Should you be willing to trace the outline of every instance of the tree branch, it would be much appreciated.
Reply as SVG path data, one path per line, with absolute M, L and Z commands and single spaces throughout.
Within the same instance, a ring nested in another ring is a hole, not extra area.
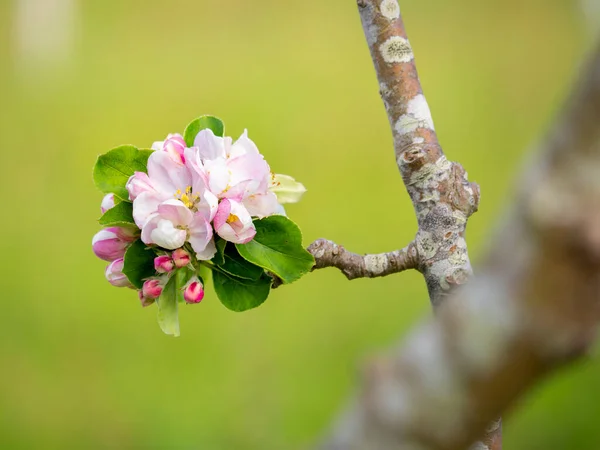
M 455 290 L 438 310 L 437 316 L 420 327 L 405 344 L 369 366 L 365 373 L 362 389 L 322 447 L 332 450 L 384 449 L 463 450 L 488 426 L 488 441 L 475 444 L 477 449 L 494 448 L 494 430 L 501 427 L 491 420 L 507 409 L 518 396 L 544 376 L 585 353 L 593 341 L 600 317 L 600 126 L 600 52 L 599 47 L 586 75 L 572 96 L 568 107 L 543 146 L 541 155 L 525 174 L 519 198 L 495 242 L 480 275 L 467 285 Z M 377 14 L 395 16 L 393 1 L 360 0 L 361 15 L 374 60 L 380 59 L 377 53 L 389 38 L 390 28 L 398 29 L 398 22 L 388 28 Z M 393 54 L 409 55 L 406 44 L 398 40 L 403 50 Z M 405 68 L 396 68 L 397 72 L 407 72 Z
M 432 305 L 437 308 L 454 287 L 465 283 L 472 274 L 465 237 L 465 233 L 468 217 L 477 210 L 480 196 L 478 184 L 468 182 L 466 173 L 461 165 L 447 160 L 438 141 L 430 111 L 419 80 L 413 52 L 407 36 L 397 0 L 359 0 L 358 4 L 363 28 L 379 83 L 381 94 L 392 130 L 397 164 L 416 213 L 419 228 L 411 251 L 413 264 L 424 276 Z M 495 421 L 499 425 L 489 429 L 482 442 L 493 450 L 501 450 L 501 422 Z M 328 258 L 345 263 L 342 270 L 346 275 L 363 274 L 360 257 Z M 353 271 L 348 270 L 350 261 L 357 269 Z
M 330 267 L 338 268 L 349 280 L 366 277 L 371 278 L 379 277 L 401 272 L 410 269 L 415 269 L 417 266 L 417 251 L 415 243 L 411 243 L 405 248 L 388 253 L 360 255 L 348 251 L 343 247 L 338 245 L 331 241 L 324 239 L 319 239 L 311 244 L 307 249 L 315 258 L 316 263 L 314 269 Z
M 458 164 L 447 160 L 438 142 L 429 108 L 421 87 L 417 72 L 412 49 L 407 37 L 397 0 L 360 0 L 358 4 L 363 27 L 377 75 L 381 94 L 392 130 L 397 164 L 414 207 L 419 227 L 415 241 L 419 260 L 418 265 L 426 280 L 432 305 L 437 306 L 453 285 L 462 284 L 472 273 L 464 236 L 468 217 L 477 210 L 479 199 L 479 187 L 467 180 L 466 171 Z

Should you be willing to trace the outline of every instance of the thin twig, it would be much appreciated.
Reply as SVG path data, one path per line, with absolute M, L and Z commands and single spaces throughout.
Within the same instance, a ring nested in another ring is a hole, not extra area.
M 311 244 L 307 249 L 315 258 L 316 263 L 313 269 L 319 269 L 329 267 L 333 267 L 337 268 L 350 280 L 358 278 L 372 278 L 385 276 L 401 272 L 410 269 L 415 269 L 417 266 L 417 251 L 415 243 L 411 243 L 405 248 L 391 252 L 378 254 L 359 255 L 348 251 L 343 247 L 331 241 L 324 239 L 319 239 Z

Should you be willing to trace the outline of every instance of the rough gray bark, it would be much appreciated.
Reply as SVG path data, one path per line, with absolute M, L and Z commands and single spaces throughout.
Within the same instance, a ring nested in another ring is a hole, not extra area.
M 538 159 L 526 172 L 520 185 L 520 193 L 477 278 L 455 290 L 471 273 L 464 236 L 467 217 L 476 210 L 479 196 L 477 187 L 469 183 L 461 167 L 445 160 L 433 131 L 433 123 L 419 85 L 412 54 L 395 0 L 358 0 L 363 26 L 379 79 L 382 97 L 393 129 L 397 161 L 418 216 L 419 230 L 413 244 L 418 254 L 410 256 L 413 264 L 397 265 L 399 271 L 414 265 L 425 275 L 433 305 L 438 306 L 436 317 L 419 328 L 405 344 L 371 364 L 364 374 L 362 387 L 321 447 L 330 450 L 387 449 L 462 450 L 485 432 L 485 440 L 472 445 L 474 449 L 496 449 L 501 447 L 501 421 L 495 420 L 518 396 L 547 373 L 583 354 L 592 342 L 600 314 L 600 48 L 596 52 L 587 73 L 542 148 Z M 330 263 L 333 252 L 314 251 L 318 267 L 335 265 L 346 273 L 374 273 L 364 269 L 364 259 L 356 255 Z M 378 266 L 385 265 L 380 254 Z

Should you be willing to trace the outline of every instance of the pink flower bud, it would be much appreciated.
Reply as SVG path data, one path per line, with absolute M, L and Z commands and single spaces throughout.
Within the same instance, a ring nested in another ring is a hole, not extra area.
M 161 295 L 163 288 L 159 279 L 150 279 L 145 281 L 142 288 L 142 292 L 144 297 L 150 299 L 156 299 Z
M 204 296 L 204 290 L 202 282 L 196 277 L 193 277 L 188 283 L 185 288 L 184 294 L 184 298 L 187 303 L 191 304 L 195 304 L 201 302 Z
M 174 268 L 174 263 L 170 256 L 162 255 L 164 256 L 159 256 L 154 259 L 154 264 L 155 270 L 159 273 L 167 273 L 171 272 Z
M 185 165 L 185 160 L 184 153 L 186 146 L 185 141 L 181 135 L 177 134 L 170 134 L 164 142 L 163 145 L 163 150 L 169 154 L 174 161 L 180 162 Z
M 113 261 L 123 257 L 128 246 L 132 242 L 137 238 L 136 233 L 131 229 L 120 227 L 110 227 L 100 231 L 93 237 L 92 246 L 94 253 L 101 259 L 108 261 Z
M 155 299 L 152 299 L 145 297 L 142 290 L 139 290 L 138 292 L 138 296 L 142 307 L 147 307 L 155 303 Z
M 189 253 L 182 248 L 180 248 L 175 250 L 172 254 L 172 258 L 174 263 L 177 268 L 181 268 L 187 266 L 190 262 L 190 257 Z
M 101 203 L 101 211 L 103 215 L 106 211 L 107 211 L 115 206 L 115 198 L 114 194 L 110 193 L 109 192 L 103 199 Z
M 119 287 L 133 287 L 127 278 L 122 271 L 124 263 L 124 259 L 122 258 L 117 259 L 107 266 L 105 274 L 106 279 L 114 286 Z

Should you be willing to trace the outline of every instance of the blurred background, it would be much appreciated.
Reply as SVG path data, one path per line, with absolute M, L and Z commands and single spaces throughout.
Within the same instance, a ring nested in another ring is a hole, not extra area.
M 355 386 L 361 361 L 395 343 L 430 312 L 425 286 L 418 273 L 405 273 L 383 279 L 348 281 L 336 270 L 321 270 L 274 292 L 260 308 L 239 315 L 223 308 L 210 288 L 202 304 L 181 308 L 182 337 L 175 339 L 160 333 L 153 307 L 142 309 L 134 292 L 111 287 L 103 277 L 104 263 L 93 256 L 91 245 L 102 196 L 92 184 L 91 171 L 97 155 L 123 143 L 147 146 L 182 128 L 199 114 L 214 114 L 226 121 L 227 134 L 237 137 L 246 127 L 275 172 L 293 175 L 310 189 L 301 203 L 288 207 L 288 213 L 302 228 L 306 245 L 318 237 L 330 238 L 356 252 L 381 252 L 405 246 L 417 231 L 414 215 L 395 165 L 390 133 L 354 0 L 253 1 L 239 0 L 1 0 L 0 5 L 0 190 L 4 209 L 0 219 L 2 287 L 0 341 L 0 449 L 167 449 L 248 450 L 303 449 L 322 435 Z M 470 221 L 468 238 L 475 269 L 511 195 L 513 183 L 527 154 L 559 108 L 592 41 L 600 16 L 599 0 L 401 0 L 401 6 L 437 131 L 448 157 L 461 162 L 482 189 L 481 209 Z M 553 377 L 521 401 L 505 424 L 506 449 L 600 449 L 600 388 L 600 359 L 584 362 Z

